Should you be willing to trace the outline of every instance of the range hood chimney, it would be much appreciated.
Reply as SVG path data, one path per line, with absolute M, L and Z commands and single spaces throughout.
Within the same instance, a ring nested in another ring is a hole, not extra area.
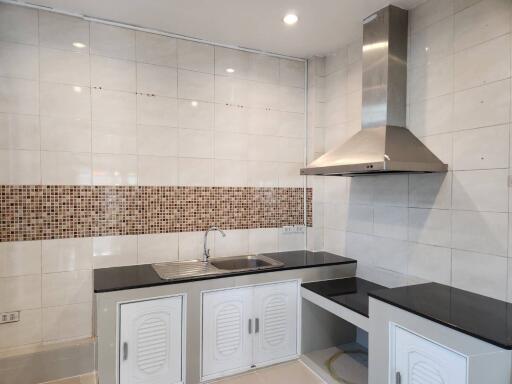
M 447 165 L 440 160 L 417 138 L 406 127 L 407 52 L 408 12 L 395 6 L 389 6 L 364 19 L 362 55 L 363 59 L 362 129 L 343 144 L 323 155 L 301 170 L 301 175 L 348 176 L 389 173 L 418 173 L 447 172 Z

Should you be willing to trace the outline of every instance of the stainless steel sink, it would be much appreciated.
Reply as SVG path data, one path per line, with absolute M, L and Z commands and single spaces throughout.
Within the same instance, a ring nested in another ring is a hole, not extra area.
M 218 258 L 210 259 L 209 263 L 215 267 L 222 270 L 229 271 L 240 271 L 258 269 L 262 269 L 275 268 L 283 265 L 283 264 L 275 260 L 265 256 L 259 255 L 247 255 L 243 256 L 239 256 L 222 258 Z
M 220 275 L 246 271 L 276 268 L 284 265 L 280 262 L 262 255 L 246 255 L 221 258 L 211 258 L 207 263 L 200 260 L 196 260 L 179 262 L 157 263 L 152 265 L 159 277 L 165 280 L 175 280 L 186 279 L 211 275 Z

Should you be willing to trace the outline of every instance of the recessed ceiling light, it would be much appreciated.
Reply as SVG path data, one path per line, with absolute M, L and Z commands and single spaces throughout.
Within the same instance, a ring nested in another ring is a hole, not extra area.
M 194 100 L 195 101 L 191 101 L 191 106 L 196 107 L 198 106 L 198 102 Z
M 285 15 L 283 19 L 283 22 L 288 25 L 294 25 L 298 20 L 298 16 L 290 13 L 290 14 Z
M 227 68 L 226 71 L 228 73 L 234 73 L 235 71 L 235 69 L 231 68 Z
M 74 92 L 79 93 L 83 92 L 82 91 L 82 87 L 78 86 L 73 86 L 73 88 Z
M 73 42 L 72 45 L 77 48 L 85 48 L 86 46 L 86 45 L 80 42 Z

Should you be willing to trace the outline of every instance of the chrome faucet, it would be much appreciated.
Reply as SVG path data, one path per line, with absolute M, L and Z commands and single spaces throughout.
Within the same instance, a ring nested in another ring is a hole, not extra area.
M 207 262 L 209 257 L 210 257 L 210 251 L 207 246 L 207 241 L 209 232 L 212 231 L 219 231 L 222 235 L 224 237 L 226 236 L 225 232 L 219 228 L 215 226 L 213 226 L 209 228 L 209 229 L 205 231 L 204 238 L 204 245 L 203 262 Z

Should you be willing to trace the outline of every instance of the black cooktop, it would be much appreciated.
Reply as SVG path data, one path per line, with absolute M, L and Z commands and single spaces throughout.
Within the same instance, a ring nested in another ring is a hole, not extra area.
M 369 296 L 448 327 L 508 350 L 512 349 L 512 304 L 452 287 L 436 283 L 421 284 L 384 290 L 372 291 Z
M 94 270 L 94 292 L 98 293 L 155 286 L 160 285 L 182 283 L 201 280 L 231 277 L 237 275 L 244 275 L 258 273 L 270 273 L 278 271 L 334 265 L 347 264 L 355 264 L 356 260 L 340 256 L 326 252 L 315 252 L 304 250 L 295 251 L 268 253 L 263 254 L 283 263 L 281 267 L 269 270 L 256 270 L 233 273 L 226 275 L 194 276 L 190 276 L 190 278 L 177 280 L 165 280 L 161 279 L 150 264 L 107 268 Z
M 368 294 L 372 290 L 386 289 L 385 287 L 363 279 L 355 277 L 347 278 L 306 283 L 302 284 L 302 287 L 356 312 L 368 318 L 369 303 Z

